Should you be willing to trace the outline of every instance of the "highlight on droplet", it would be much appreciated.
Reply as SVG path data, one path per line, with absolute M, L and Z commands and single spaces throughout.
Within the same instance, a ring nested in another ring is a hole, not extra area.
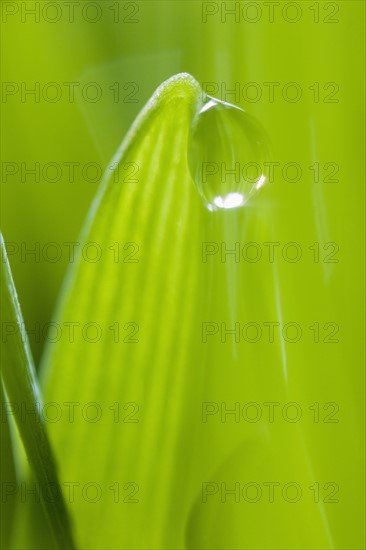
M 194 119 L 191 128 L 188 147 L 188 160 L 189 168 L 197 190 L 202 197 L 207 208 L 211 211 L 240 208 L 247 204 L 248 200 L 268 181 L 268 170 L 269 148 L 267 135 L 260 123 L 245 111 L 237 106 L 206 96 L 204 103 Z
M 233 192 L 235 193 L 230 193 L 225 197 L 218 196 L 214 198 L 214 205 L 220 208 L 228 209 L 235 208 L 239 207 L 245 204 L 244 196 L 240 193 Z M 209 204 L 207 208 L 211 209 L 211 204 Z

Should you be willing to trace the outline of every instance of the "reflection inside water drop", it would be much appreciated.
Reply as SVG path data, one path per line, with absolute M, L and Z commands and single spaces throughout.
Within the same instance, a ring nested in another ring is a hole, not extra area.
M 268 142 L 264 129 L 253 117 L 240 108 L 207 96 L 207 100 L 193 121 L 189 139 L 188 158 L 189 167 L 196 186 L 208 209 L 212 211 L 222 209 L 232 209 L 244 206 L 255 192 L 266 183 L 268 174 L 268 163 L 269 159 Z

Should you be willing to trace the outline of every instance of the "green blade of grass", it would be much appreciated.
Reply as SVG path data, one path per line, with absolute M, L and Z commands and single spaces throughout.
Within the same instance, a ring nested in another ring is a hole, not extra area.
M 187 165 L 187 140 L 192 119 L 201 100 L 201 89 L 190 75 L 178 75 L 160 87 L 137 119 L 115 159 L 116 170 L 108 175 L 92 208 L 81 243 L 84 253 L 69 276 L 56 320 L 61 328 L 75 323 L 74 336 L 66 335 L 58 343 L 49 345 L 43 363 L 45 400 L 60 403 L 75 403 L 73 421 L 64 406 L 61 421 L 50 425 L 50 435 L 60 459 L 61 481 L 76 483 L 72 514 L 76 521 L 76 541 L 81 548 L 136 548 L 183 543 L 185 519 L 191 504 L 189 492 L 177 502 L 173 491 L 183 490 L 188 478 L 188 471 L 173 483 L 176 471 L 182 471 L 187 457 L 186 441 L 192 437 L 192 421 L 185 422 L 182 415 L 185 404 L 201 387 L 202 369 L 196 369 L 192 380 L 192 363 L 201 365 L 200 326 L 204 284 L 200 256 L 203 220 L 208 215 L 191 180 Z M 88 241 L 103 253 L 98 261 L 86 261 L 85 252 Z M 86 416 L 90 402 L 103 415 L 97 422 L 89 422 Z M 92 504 L 87 493 L 89 482 L 101 496 Z M 102 330 L 102 336 L 91 342 L 95 328 Z M 152 468 L 161 471 L 151 478 Z
M 1 247 L 1 307 L 2 317 L 1 321 L 3 332 L 6 336 L 2 341 L 1 366 L 1 374 L 19 433 L 23 443 L 32 472 L 38 484 L 39 491 L 44 505 L 45 514 L 48 519 L 58 547 L 64 549 L 70 549 L 74 548 L 69 521 L 65 505 L 60 492 L 53 453 L 46 432 L 44 420 L 40 412 L 41 401 L 32 358 L 28 342 L 24 334 L 24 325 L 17 295 L 11 273 L 3 238 L 0 233 Z M 52 497 L 45 502 L 43 497 L 46 489 L 52 493 Z

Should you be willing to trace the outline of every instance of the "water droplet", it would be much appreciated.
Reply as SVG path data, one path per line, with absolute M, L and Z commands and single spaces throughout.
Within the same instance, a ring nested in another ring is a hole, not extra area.
M 188 158 L 188 163 L 194 182 L 208 209 L 212 211 L 220 209 L 230 209 L 244 206 L 252 195 L 265 184 L 268 179 L 268 170 L 265 164 L 269 159 L 269 149 L 267 136 L 261 125 L 250 115 L 240 108 L 207 95 L 206 101 L 193 121 L 189 139 Z

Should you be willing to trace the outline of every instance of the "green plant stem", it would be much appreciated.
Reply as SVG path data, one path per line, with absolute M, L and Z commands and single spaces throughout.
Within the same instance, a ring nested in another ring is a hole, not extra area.
M 75 548 L 71 531 L 70 521 L 57 477 L 56 466 L 51 447 L 46 431 L 44 420 L 40 412 L 41 399 L 29 344 L 22 328 L 24 326 L 19 303 L 8 261 L 3 237 L 0 233 L 1 249 L 1 314 L 4 339 L 2 343 L 1 360 L 1 374 L 14 417 L 21 437 L 30 466 L 40 489 L 40 496 L 58 548 L 70 550 Z

